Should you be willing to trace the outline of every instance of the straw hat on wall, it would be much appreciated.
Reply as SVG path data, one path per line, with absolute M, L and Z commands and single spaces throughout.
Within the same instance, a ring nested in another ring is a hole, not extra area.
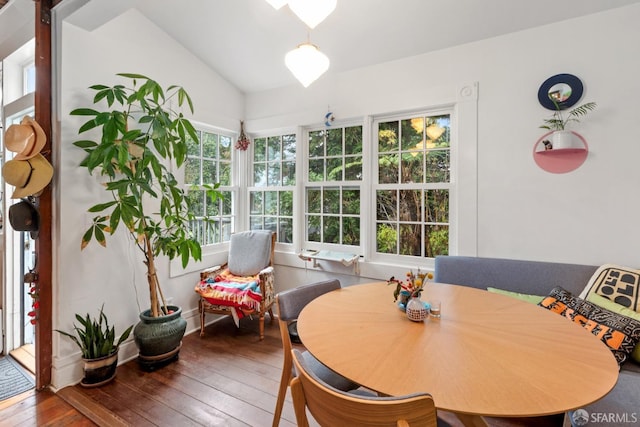
M 29 116 L 24 116 L 20 124 L 14 124 L 9 127 L 5 134 L 5 147 L 10 151 L 17 153 L 14 157 L 14 160 L 24 160 L 32 158 L 41 152 L 46 143 L 46 135 L 42 128 L 34 119 Z
M 47 186 L 51 180 L 53 175 L 53 168 L 49 162 L 40 154 L 39 153 L 27 160 L 11 160 L 6 162 L 2 170 L 2 174 L 6 182 L 15 187 L 13 194 L 11 198 L 15 199 L 37 194 Z

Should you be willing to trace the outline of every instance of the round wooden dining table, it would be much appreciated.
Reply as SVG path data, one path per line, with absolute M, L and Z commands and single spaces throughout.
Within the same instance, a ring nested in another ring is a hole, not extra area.
M 609 348 L 587 330 L 563 317 L 538 306 L 507 296 L 469 287 L 428 282 L 422 296 L 422 301 L 441 300 L 441 317 L 418 322 L 412 322 L 393 300 L 393 287 L 381 282 L 345 287 L 318 297 L 305 307 L 298 318 L 298 333 L 306 349 L 324 364 L 347 378 L 383 395 L 398 396 L 418 392 L 429 392 L 433 397 L 437 408 L 455 413 L 467 425 L 485 425 L 482 416 L 509 417 L 526 417 L 556 414 L 586 406 L 606 395 L 616 384 L 619 368 Z

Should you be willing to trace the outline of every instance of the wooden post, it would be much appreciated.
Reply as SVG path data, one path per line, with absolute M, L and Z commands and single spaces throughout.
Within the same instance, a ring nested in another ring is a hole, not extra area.
M 40 305 L 35 329 L 36 339 L 36 390 L 42 390 L 51 384 L 52 354 L 52 289 L 53 285 L 52 268 L 52 254 L 53 248 L 51 239 L 52 209 L 51 187 L 47 186 L 39 197 L 38 206 L 40 217 L 39 235 L 35 242 L 37 283 Z M 35 58 L 36 80 L 35 105 L 35 118 L 44 131 L 47 137 L 47 141 L 41 152 L 46 159 L 51 162 L 52 143 L 51 138 L 52 132 L 51 105 L 52 85 L 51 30 L 51 10 L 55 0 L 35 0 Z

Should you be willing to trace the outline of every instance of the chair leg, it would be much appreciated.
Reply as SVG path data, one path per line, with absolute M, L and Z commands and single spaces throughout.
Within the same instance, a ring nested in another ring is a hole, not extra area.
M 205 319 L 205 314 L 204 305 L 202 299 L 200 299 L 199 302 L 200 322 L 200 337 L 204 337 Z
M 265 316 L 264 312 L 262 312 L 260 313 L 259 322 L 259 328 L 260 340 L 263 340 L 264 338 L 264 330 Z
M 272 308 L 269 308 L 268 313 L 269 311 L 270 320 L 270 324 L 273 324 L 274 318 L 274 316 Z
M 299 378 L 294 378 L 291 382 L 290 387 L 291 385 L 292 398 L 298 427 L 309 427 L 308 420 L 306 416 L 306 401 L 302 387 Z
M 292 361 L 285 358 L 281 378 L 278 394 L 276 405 L 274 412 L 274 416 L 272 424 L 272 427 L 278 427 L 280 420 L 282 412 L 284 402 L 287 390 L 292 377 Z

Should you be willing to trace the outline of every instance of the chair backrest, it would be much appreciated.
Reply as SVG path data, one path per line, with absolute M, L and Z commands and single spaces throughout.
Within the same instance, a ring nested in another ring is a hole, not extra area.
M 334 279 L 304 285 L 278 293 L 276 296 L 276 308 L 278 315 L 278 320 L 283 349 L 283 369 L 273 421 L 272 427 L 278 427 L 286 392 L 293 373 L 293 362 L 291 356 L 292 343 L 289 333 L 289 323 L 297 319 L 303 308 L 310 302 L 321 295 L 337 289 L 341 288 L 340 280 Z M 324 366 L 326 372 L 329 369 Z
M 291 389 L 298 426 L 308 426 L 305 409 L 307 408 L 316 421 L 322 426 L 355 425 L 365 427 L 394 426 L 437 426 L 436 408 L 432 396 L 427 393 L 419 393 L 397 397 L 372 397 L 350 394 L 334 388 L 320 380 L 307 365 L 305 359 L 299 351 L 294 349 L 292 353 L 297 375 L 291 382 Z
M 319 296 L 334 290 L 341 288 L 340 280 L 334 279 L 299 286 L 295 288 L 280 292 L 276 297 L 276 303 L 278 311 L 278 316 L 280 320 L 287 321 L 291 321 L 297 319 L 303 308 L 310 302 Z
M 227 265 L 230 272 L 235 275 L 240 276 L 252 276 L 257 274 L 262 270 L 272 264 L 275 245 L 275 233 L 267 230 L 253 230 L 231 234 L 230 239 L 228 260 Z

